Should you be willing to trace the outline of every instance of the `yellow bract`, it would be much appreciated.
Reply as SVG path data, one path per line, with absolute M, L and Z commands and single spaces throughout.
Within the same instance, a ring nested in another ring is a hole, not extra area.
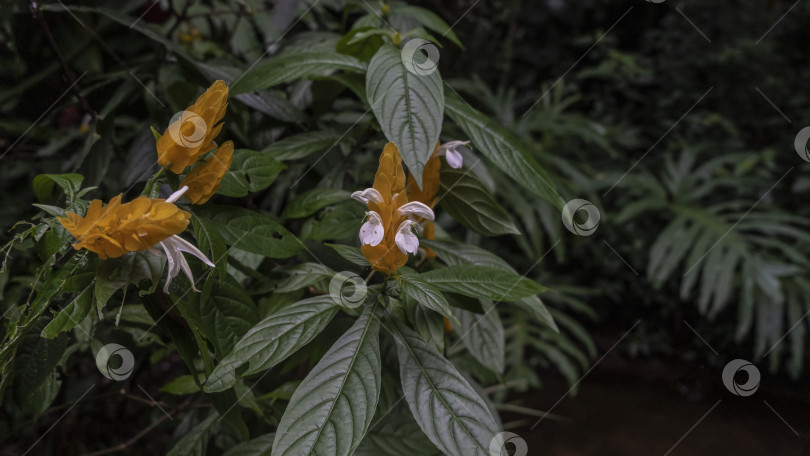
M 437 196 L 440 185 L 440 176 L 441 162 L 438 153 L 441 145 L 438 141 L 433 152 L 426 164 L 422 176 L 422 189 L 420 189 L 412 175 L 408 175 L 407 190 L 409 200 L 421 202 L 433 209 L 437 201 Z M 417 221 L 423 224 L 423 228 L 422 238 L 430 240 L 435 239 L 435 222 L 416 217 Z M 437 255 L 432 249 L 425 247 L 426 255 L 429 258 L 433 258 Z
M 217 191 L 220 188 L 222 179 L 230 168 L 233 158 L 234 145 L 231 141 L 227 141 L 209 158 L 186 175 L 180 187 L 188 186 L 189 190 L 184 194 L 192 204 L 202 204 L 208 201 Z
M 223 80 L 217 80 L 197 100 L 194 104 L 181 113 L 179 117 L 169 126 L 157 143 L 158 161 L 162 166 L 167 167 L 174 173 L 179 174 L 188 166 L 192 165 L 200 156 L 216 147 L 214 140 L 221 130 L 223 125 L 220 121 L 224 116 L 227 106 L 228 88 Z
M 382 203 L 369 201 L 368 206 L 370 210 L 377 212 L 380 216 L 384 233 L 384 239 L 378 245 L 374 246 L 367 244 L 361 246 L 362 253 L 369 261 L 374 269 L 389 274 L 394 273 L 407 262 L 408 256 L 397 247 L 395 240 L 397 229 L 406 218 L 398 215 L 398 209 L 409 201 L 405 189 L 405 175 L 400 154 L 394 142 L 388 142 L 384 148 L 379 160 L 379 164 L 373 187 L 382 195 Z
M 171 236 L 184 231 L 189 222 L 191 214 L 162 199 L 151 199 L 143 195 L 128 203 L 121 203 L 122 195 L 118 195 L 102 208 L 102 201 L 97 199 L 92 201 L 84 217 L 74 213 L 68 212 L 65 217 L 59 217 L 60 222 L 70 234 L 79 241 L 71 245 L 77 250 L 84 248 L 98 254 L 101 259 L 118 257 L 128 252 L 145 250 Z

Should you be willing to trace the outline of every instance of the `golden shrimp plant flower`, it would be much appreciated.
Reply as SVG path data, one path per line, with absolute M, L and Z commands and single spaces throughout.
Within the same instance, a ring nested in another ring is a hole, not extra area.
M 157 142 L 158 162 L 164 167 L 168 167 L 173 173 L 180 174 L 187 167 L 195 163 L 200 156 L 217 147 L 214 139 L 219 133 L 224 125 L 220 122 L 227 108 L 228 88 L 223 80 L 218 80 L 211 85 L 197 100 L 194 104 L 175 116 L 164 134 Z
M 205 161 L 194 168 L 187 174 L 181 184 L 181 186 L 188 186 L 189 189 L 185 196 L 193 204 L 202 204 L 206 202 L 217 192 L 221 185 L 222 180 L 232 164 L 234 148 L 232 141 L 227 141 L 215 151 L 213 155 Z
M 369 209 L 366 213 L 366 220 L 360 229 L 361 250 L 374 269 L 389 274 L 394 273 L 407 262 L 408 254 L 416 254 L 420 242 L 413 229 L 418 225 L 412 218 L 419 217 L 430 220 L 434 218 L 432 210 L 424 203 L 417 201 L 409 202 L 405 187 L 406 182 L 400 154 L 394 142 L 389 142 L 384 148 L 379 160 L 379 164 L 373 187 L 352 193 L 353 198 L 367 205 Z
M 169 268 L 165 290 L 181 269 L 185 272 L 196 291 L 190 269 L 181 252 L 188 252 L 196 256 L 210 266 L 215 266 L 205 255 L 190 243 L 176 235 L 185 230 L 189 223 L 190 213 L 182 210 L 174 204 L 189 188 L 185 186 L 165 200 L 141 196 L 128 203 L 122 203 L 122 193 L 115 197 L 104 207 L 99 199 L 92 200 L 84 217 L 69 211 L 65 217 L 57 218 L 63 227 L 78 241 L 71 245 L 77 250 L 86 249 L 98 254 L 101 259 L 116 258 L 130 252 L 148 250 L 160 256 L 154 245 L 161 244 L 168 258 Z

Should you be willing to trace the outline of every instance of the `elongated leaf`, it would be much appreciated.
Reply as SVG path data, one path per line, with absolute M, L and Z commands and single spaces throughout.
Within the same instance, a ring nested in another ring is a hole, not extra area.
M 350 192 L 341 189 L 323 188 L 316 188 L 303 193 L 294 198 L 285 208 L 281 216 L 283 218 L 299 218 L 308 216 L 329 205 L 348 200 L 351 196 Z
M 297 52 L 273 58 L 266 61 L 250 70 L 233 84 L 229 92 L 234 95 L 253 91 L 270 87 L 299 79 L 317 76 L 325 76 L 332 72 L 342 70 L 357 72 L 365 71 L 365 65 L 356 58 L 344 54 L 321 52 Z
M 380 125 L 387 139 L 396 144 L 408 169 L 421 187 L 422 175 L 425 164 L 431 155 L 440 136 L 444 107 L 444 95 L 442 82 L 438 70 L 424 75 L 417 74 L 406 69 L 400 51 L 393 46 L 383 45 L 371 60 L 366 77 L 366 88 L 367 98 Z
M 498 373 L 503 373 L 504 367 L 505 350 L 504 329 L 494 305 L 491 301 L 482 300 L 484 314 L 478 314 L 459 308 L 453 308 L 453 312 L 457 315 L 461 325 L 457 331 L 461 336 L 461 341 L 473 357 L 484 366 Z
M 441 260 L 449 266 L 454 266 L 468 264 L 472 264 L 491 267 L 515 273 L 517 272 L 506 261 L 489 251 L 476 246 L 464 243 L 423 239 L 419 241 L 433 250 Z
M 405 310 L 407 317 L 415 331 L 428 343 L 436 349 L 438 353 L 443 353 L 445 344 L 444 335 L 445 330 L 443 319 L 444 317 L 422 305 L 412 298 L 409 298 L 404 300 L 405 306 Z
M 463 225 L 485 236 L 495 236 L 505 234 L 519 234 L 520 232 L 510 220 L 509 216 L 490 194 L 483 184 L 468 170 L 443 167 L 441 171 L 441 183 L 440 194 L 441 206 L 454 218 Z
M 468 136 L 475 148 L 517 182 L 526 188 L 562 210 L 563 202 L 554 185 L 540 165 L 525 149 L 524 145 L 510 132 L 492 120 L 472 108 L 451 90 L 446 93 L 446 113 Z
M 235 343 L 259 320 L 255 305 L 251 299 L 234 279 L 230 278 L 209 292 L 199 293 L 197 302 L 200 318 L 200 328 L 206 336 L 213 344 L 218 356 L 223 356 L 231 352 Z M 211 288 L 214 282 L 208 282 L 212 285 L 205 284 Z
M 489 449 L 490 440 L 499 432 L 497 423 L 484 401 L 449 361 L 438 353 L 410 329 L 392 322 L 397 343 L 401 382 L 405 399 L 413 415 L 423 432 L 443 453 L 453 456 L 490 456 Z
M 278 427 L 276 440 L 273 446 L 273 455 L 280 456 L 330 455 L 341 456 L 351 455 L 369 428 L 379 399 L 381 380 L 381 367 L 379 343 L 379 321 L 374 313 L 376 306 L 368 306 L 355 323 L 330 349 L 313 369 L 294 393 Z
M 489 267 L 472 265 L 461 265 L 438 269 L 420 274 L 417 278 L 430 284 L 442 291 L 452 292 L 473 297 L 491 299 L 497 301 L 509 301 L 534 295 L 543 292 L 546 288 L 532 280 L 522 276 L 502 270 Z
M 439 289 L 424 281 L 408 277 L 402 277 L 402 286 L 405 294 L 420 304 L 458 323 L 458 320 L 453 315 L 446 299 Z
M 194 231 L 194 235 L 197 241 L 198 248 L 204 253 L 210 253 L 209 259 L 213 262 L 222 282 L 227 274 L 227 247 L 224 239 L 213 222 L 207 219 L 194 215 L 192 219 Z
M 244 149 L 235 150 L 232 164 L 222 181 L 222 185 L 218 191 L 219 194 L 232 197 L 245 197 L 250 192 L 260 191 L 270 186 L 282 170 L 286 169 L 286 165 L 263 153 Z
M 270 453 L 275 436 L 275 433 L 269 433 L 246 442 L 241 443 L 229 449 L 223 456 L 246 456 L 269 455 Z
M 249 375 L 272 367 L 285 359 L 310 341 L 323 330 L 337 311 L 336 304 L 328 294 L 299 301 L 265 318 L 248 331 L 235 345 L 233 351 L 219 363 L 209 377 L 204 386 L 206 392 L 221 391 L 235 385 L 237 378 L 235 370 L 244 364 L 250 363 L 244 375 Z
M 344 136 L 330 131 L 315 131 L 307 133 L 291 136 L 272 144 L 260 152 L 281 161 L 288 160 L 295 160 L 303 158 L 313 153 L 322 151 L 325 152 L 340 142 Z
M 409 413 L 396 411 L 384 416 L 381 422 L 377 424 L 371 429 L 354 454 L 356 456 L 436 456 L 438 450 L 425 435 Z
M 443 19 L 431 11 L 420 7 L 408 5 L 394 9 L 391 15 L 403 15 L 414 19 L 425 27 L 447 38 L 464 50 L 463 45 L 457 36 Z
M 89 313 L 93 302 L 93 283 L 91 282 L 66 306 L 55 315 L 53 319 L 42 331 L 41 336 L 50 339 L 56 337 L 59 333 L 71 330 L 77 325 L 82 322 Z
M 338 244 L 331 244 L 327 243 L 326 245 L 333 249 L 344 258 L 349 261 L 360 266 L 364 267 L 368 267 L 371 265 L 368 261 L 363 255 L 360 249 L 356 247 L 349 246 Z
M 462 243 L 453 243 L 444 241 L 422 240 L 424 244 L 434 250 L 442 261 L 451 266 L 470 264 L 492 267 L 517 274 L 513 267 L 496 255 L 482 248 Z M 539 297 L 534 295 L 514 301 L 517 305 L 531 313 L 535 318 L 551 327 L 556 332 L 560 332 L 551 314 Z
M 50 201 L 53 188 L 55 183 L 62 188 L 65 194 L 67 201 L 71 202 L 76 198 L 76 193 L 80 191 L 81 184 L 84 178 L 81 174 L 39 174 L 33 180 L 33 188 L 38 200 L 45 203 Z
M 294 255 L 304 247 L 296 237 L 280 224 L 265 216 L 249 210 L 230 206 L 210 206 L 200 213 L 211 220 L 229 245 L 271 258 L 286 258 Z

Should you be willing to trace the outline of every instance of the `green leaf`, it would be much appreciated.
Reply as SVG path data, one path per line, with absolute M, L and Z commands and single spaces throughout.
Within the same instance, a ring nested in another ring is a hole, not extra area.
M 279 56 L 268 60 L 251 69 L 233 84 L 230 89 L 231 95 L 235 95 L 267 88 L 284 83 L 306 78 L 325 76 L 332 72 L 342 70 L 354 72 L 365 72 L 365 65 L 357 59 L 347 55 L 331 52 L 298 52 Z
M 554 185 L 540 165 L 526 150 L 522 142 L 517 139 L 513 134 L 491 119 L 472 108 L 451 90 L 446 93 L 446 113 L 468 136 L 474 147 L 518 183 L 549 202 L 562 211 L 563 202 Z
M 323 188 L 316 188 L 303 193 L 295 197 L 284 209 L 281 215 L 282 219 L 306 217 L 329 205 L 348 200 L 351 196 L 350 192 L 341 189 Z
M 396 144 L 409 171 L 421 188 L 423 170 L 435 147 L 441 131 L 444 108 L 444 95 L 442 82 L 438 69 L 422 76 L 406 69 L 400 50 L 390 45 L 383 45 L 370 61 L 366 79 L 366 88 L 367 98 L 380 125 L 387 139 Z
M 244 375 L 249 375 L 270 368 L 279 363 L 308 343 L 325 328 L 337 311 L 337 305 L 328 294 L 299 301 L 265 318 L 248 331 L 235 345 L 233 351 L 219 363 L 209 377 L 204 386 L 206 392 L 222 391 L 234 385 L 237 379 L 235 370 L 244 364 L 250 363 Z
M 93 293 L 94 285 L 91 281 L 68 305 L 56 313 L 54 317 L 42 331 L 41 336 L 45 338 L 52 339 L 60 333 L 69 331 L 84 320 L 89 313 L 93 302 Z
M 354 454 L 356 456 L 435 456 L 439 451 L 423 433 L 410 414 L 397 411 L 382 417 L 380 422 L 373 427 L 366 436 Z
M 200 391 L 200 387 L 194 379 L 192 375 L 184 375 L 176 378 L 159 389 L 160 392 L 165 392 L 170 394 L 179 395 L 193 394 Z
M 375 314 L 376 306 L 367 306 L 354 325 L 341 336 L 306 377 L 293 395 L 278 426 L 277 438 L 273 446 L 273 454 L 278 456 L 293 455 L 298 456 L 324 454 L 339 456 L 350 456 L 369 428 L 379 399 L 381 382 L 381 367 L 379 341 L 379 321 Z
M 208 417 L 186 433 L 171 449 L 166 456 L 187 456 L 205 454 L 205 450 L 213 428 L 219 421 L 220 416 L 216 411 L 212 410 Z
M 269 433 L 246 442 L 241 443 L 231 448 L 222 455 L 225 456 L 246 456 L 269 455 L 272 447 L 273 442 L 275 437 L 275 433 Z
M 384 43 L 383 36 L 390 36 L 393 32 L 389 29 L 370 27 L 359 27 L 351 30 L 337 43 L 336 50 L 342 54 L 354 56 L 363 61 L 369 61 L 377 51 Z
M 101 262 L 98 267 L 93 294 L 100 319 L 102 316 L 102 310 L 110 298 L 120 289 L 124 289 L 130 284 L 138 285 L 141 280 L 151 280 L 151 287 L 145 291 L 151 294 L 158 285 L 163 269 L 163 263 L 162 259 L 147 251 L 142 252 L 133 252 L 117 258 L 112 258 Z
M 492 267 L 513 273 L 517 273 L 511 266 L 498 256 L 480 247 L 462 243 L 431 240 L 420 240 L 424 245 L 431 248 L 441 260 L 450 266 L 469 264 Z M 539 297 L 531 296 L 515 301 L 517 305 L 529 312 L 538 320 L 550 326 L 556 332 L 560 332 L 551 314 Z
M 363 255 L 360 249 L 356 247 L 349 246 L 338 244 L 333 244 L 327 243 L 325 244 L 333 249 L 340 255 L 347 260 L 359 266 L 364 267 L 370 267 L 370 263 L 368 261 Z
M 453 308 L 453 312 L 457 315 L 460 322 L 459 328 L 456 332 L 461 335 L 461 341 L 470 353 L 479 363 L 497 373 L 502 374 L 504 370 L 505 346 L 504 329 L 494 305 L 491 301 L 482 300 L 484 314 L 478 314 L 459 308 Z
M 401 283 L 404 293 L 409 297 L 415 300 L 422 305 L 457 323 L 459 322 L 450 310 L 450 307 L 446 299 L 439 289 L 424 281 L 411 277 L 402 277 Z
M 441 291 L 451 292 L 477 298 L 491 299 L 497 301 L 510 301 L 534 295 L 546 291 L 545 287 L 528 278 L 513 273 L 490 267 L 471 265 L 460 265 L 438 269 L 423 273 L 417 276 L 418 279 L 429 283 Z
M 490 456 L 489 445 L 493 437 L 500 432 L 497 423 L 484 401 L 449 361 L 437 352 L 410 329 L 392 321 L 400 366 L 400 378 L 405 399 L 414 417 L 425 435 L 444 453 L 451 456 Z
M 46 319 L 40 318 L 34 325 L 34 329 L 23 336 L 19 345 L 14 362 L 15 381 L 14 394 L 14 402 L 19 405 L 24 404 L 40 393 L 40 388 L 49 378 L 65 352 L 69 339 L 64 333 L 52 339 L 41 338 L 39 334 L 45 327 Z
M 529 312 L 535 319 L 548 325 L 553 330 L 559 334 L 559 329 L 552 315 L 541 299 L 537 296 L 532 296 L 515 301 L 516 304 Z
M 289 277 L 280 281 L 274 289 L 274 292 L 278 292 L 285 293 L 301 289 L 325 278 L 330 278 L 335 275 L 335 271 L 319 263 L 302 263 L 297 265 L 276 269 L 280 272 L 289 274 Z
M 238 207 L 210 205 L 199 212 L 210 219 L 229 245 L 270 258 L 287 258 L 293 256 L 303 248 L 303 244 L 281 224 L 259 213 Z
M 468 264 L 472 264 L 491 267 L 515 273 L 517 272 L 504 260 L 493 253 L 480 247 L 465 243 L 423 239 L 419 242 L 432 249 L 443 262 L 450 266 L 454 266 Z
M 356 238 L 360 228 L 364 214 L 364 209 L 362 205 L 358 204 L 353 201 L 348 202 L 325 209 L 321 214 L 308 220 L 305 224 L 301 231 L 302 238 L 312 240 L 339 240 L 349 238 Z
M 407 5 L 409 6 L 397 7 L 392 11 L 392 15 L 402 15 L 412 18 L 425 27 L 447 38 L 457 45 L 462 49 L 466 49 L 457 36 L 446 22 L 433 12 L 421 7 Z
M 227 275 L 227 247 L 224 239 L 213 222 L 207 219 L 193 215 L 192 220 L 194 232 L 194 236 L 197 241 L 197 246 L 202 252 L 210 254 L 210 260 L 214 263 L 219 275 L 220 281 L 223 281 Z
M 444 335 L 444 317 L 438 313 L 422 305 L 409 295 L 404 301 L 406 315 L 415 331 L 428 343 L 436 349 L 439 353 L 443 353 L 445 344 Z
M 291 136 L 272 144 L 261 151 L 262 155 L 263 153 L 281 161 L 302 159 L 315 152 L 327 151 L 339 143 L 346 136 L 329 131 L 314 131 L 307 133 Z
M 222 357 L 231 352 L 236 341 L 244 335 L 259 320 L 255 305 L 239 283 L 229 277 L 219 287 L 215 287 L 210 293 L 204 292 L 196 295 L 200 318 L 199 320 L 200 328 L 205 336 L 212 342 L 218 356 Z M 207 286 L 212 287 L 214 282 L 208 282 Z
M 84 178 L 81 174 L 39 174 L 33 180 L 33 186 L 34 192 L 40 202 L 46 203 L 50 201 L 53 188 L 55 183 L 62 188 L 66 196 L 67 202 L 72 202 L 81 188 L 81 184 Z
M 515 225 L 510 221 L 510 217 L 489 193 L 485 186 L 468 170 L 451 168 L 443 165 L 441 172 L 440 199 L 442 208 L 463 225 L 485 236 L 495 236 L 505 234 L 521 234 Z
M 248 193 L 262 190 L 270 186 L 282 170 L 286 169 L 286 165 L 264 153 L 243 149 L 235 150 L 232 165 L 222 180 L 222 184 L 217 193 L 232 197 L 245 197 Z

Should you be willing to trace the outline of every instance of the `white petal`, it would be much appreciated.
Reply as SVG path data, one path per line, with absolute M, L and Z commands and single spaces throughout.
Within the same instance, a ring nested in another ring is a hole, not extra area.
M 415 254 L 417 253 L 419 246 L 419 241 L 412 228 L 417 223 L 410 220 L 406 220 L 401 223 L 397 231 L 395 238 L 395 243 L 402 252 L 406 254 L 410 253 Z
M 454 149 L 448 149 L 446 152 L 446 159 L 448 164 L 451 168 L 458 169 L 463 166 L 463 158 L 462 154 Z
M 198 291 L 195 286 L 194 278 L 189 265 L 182 252 L 190 253 L 198 258 L 208 265 L 214 268 L 214 264 L 195 246 L 177 235 L 173 235 L 160 243 L 166 254 L 168 262 L 168 267 L 166 283 L 164 287 L 164 292 L 168 292 L 171 281 L 178 275 L 181 270 L 185 273 L 194 291 Z
M 398 210 L 398 215 L 401 217 L 407 217 L 412 215 L 421 217 L 428 220 L 434 220 L 434 214 L 430 207 L 421 202 L 414 201 L 405 204 L 401 206 Z
M 374 246 L 379 245 L 384 236 L 384 231 L 381 218 L 374 210 L 366 212 L 368 219 L 361 227 L 359 235 L 362 244 L 367 244 Z
M 181 198 L 186 191 L 188 191 L 189 187 L 188 186 L 184 186 L 175 192 L 166 199 L 167 204 L 168 203 L 173 203 Z
M 353 192 L 351 196 L 354 199 L 367 205 L 368 205 L 369 201 L 372 201 L 378 204 L 382 203 L 383 201 L 382 195 L 376 189 L 372 188 L 367 188 L 366 190 Z

